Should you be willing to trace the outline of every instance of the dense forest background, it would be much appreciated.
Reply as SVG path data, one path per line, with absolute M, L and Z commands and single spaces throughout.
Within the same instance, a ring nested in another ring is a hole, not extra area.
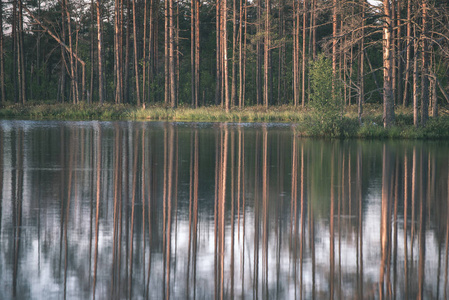
M 447 0 L 384 0 L 380 1 L 350 0 L 236 0 L 208 1 L 140 0 L 42 1 L 2 0 L 0 10 L 0 84 L 2 104 L 52 101 L 75 103 L 130 103 L 141 106 L 156 103 L 164 103 L 172 108 L 186 103 L 195 107 L 215 104 L 224 106 L 228 111 L 232 106 L 260 105 L 267 106 L 288 104 L 304 107 L 320 96 L 326 106 L 327 94 L 319 90 L 329 88 L 331 97 L 343 105 L 357 105 L 360 119 L 364 102 L 383 103 L 385 127 L 394 123 L 394 106 L 413 106 L 415 124 L 425 124 L 428 118 L 438 114 L 438 101 L 448 101 L 449 85 L 449 5 Z

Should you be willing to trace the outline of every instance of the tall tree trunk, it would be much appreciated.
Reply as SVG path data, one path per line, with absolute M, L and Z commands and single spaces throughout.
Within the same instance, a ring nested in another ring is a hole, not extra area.
M 132 0 L 133 12 L 133 38 L 134 58 L 134 68 L 135 74 L 136 92 L 136 96 L 137 106 L 141 105 L 140 87 L 139 68 L 138 60 L 137 41 L 137 32 L 136 15 L 137 11 L 136 10 L 136 3 L 135 5 L 136 0 Z
M 102 50 L 103 44 L 102 30 L 101 11 L 101 5 L 100 0 L 96 0 L 97 22 L 97 41 L 98 63 L 98 68 L 99 100 L 100 104 L 103 104 L 105 99 L 104 88 L 104 83 L 103 60 L 103 48 Z
M 196 86 L 195 83 L 196 79 L 195 77 L 196 73 L 195 69 L 196 65 L 195 60 L 196 56 L 195 55 L 195 19 L 196 19 L 195 8 L 196 7 L 195 0 L 191 0 L 191 22 L 190 27 L 191 47 L 190 51 L 191 57 L 191 62 L 190 60 L 191 66 L 191 102 L 192 100 L 191 106 L 196 109 L 195 94 L 195 90 Z
M 337 8 L 338 10 L 337 4 L 337 0 L 333 0 L 332 22 L 332 69 L 333 75 L 332 92 L 334 95 L 335 91 L 335 83 L 337 72 L 337 39 L 338 31 L 337 33 L 338 27 L 338 23 Z
M 126 34 L 125 39 L 125 48 L 124 81 L 124 102 L 128 103 L 130 102 L 129 98 L 130 90 L 129 86 L 130 86 L 129 76 L 130 54 L 130 27 L 131 21 L 130 23 L 131 10 L 130 1 L 132 0 L 126 0 L 127 10 Z
M 429 105 L 429 58 L 428 25 L 428 9 L 427 0 L 422 0 L 422 32 L 421 36 L 422 48 L 422 60 L 421 83 L 422 94 L 421 99 L 421 123 L 423 127 L 426 125 L 429 115 L 428 111 Z
M 256 27 L 256 35 L 258 36 L 256 44 L 257 49 L 256 50 L 256 101 L 257 105 L 261 105 L 263 100 L 262 91 L 262 67 L 263 55 L 261 37 L 263 35 L 262 30 L 261 21 L 262 23 L 261 0 L 257 0 L 256 7 L 257 12 Z
M 20 101 L 23 106 L 26 102 L 26 83 L 25 62 L 23 40 L 23 5 L 22 0 L 19 0 L 18 20 L 19 24 L 18 38 L 18 42 L 19 48 L 18 46 L 19 53 L 18 57 L 19 83 L 20 90 L 19 91 Z
M 402 7 L 401 4 L 401 0 L 396 0 L 397 7 L 396 12 L 396 22 L 397 22 L 396 26 L 397 30 L 396 37 L 397 43 L 396 47 L 397 57 L 396 63 L 397 69 L 396 78 L 397 76 L 396 95 L 396 100 L 397 104 L 400 104 L 402 95 L 403 80 L 402 79 L 403 68 L 402 51 L 402 30 L 401 11 Z M 403 99 L 402 102 L 403 104 Z
M 299 84 L 300 80 L 299 67 L 299 24 L 300 20 L 299 15 L 299 2 L 295 0 L 293 2 L 293 12 L 294 10 L 293 19 L 293 52 L 292 56 L 293 62 L 293 89 L 294 107 L 298 106 L 299 100 Z
M 174 23 L 173 4 L 173 0 L 169 0 L 169 39 L 170 43 L 169 52 L 169 62 L 170 84 L 170 97 L 171 107 L 174 108 L 177 106 L 176 91 L 177 90 L 175 78 L 175 55 L 174 51 L 175 47 L 175 32 Z
M 411 10 L 411 4 L 412 0 L 408 0 L 407 3 L 407 19 L 406 24 L 407 22 L 406 41 L 406 52 L 405 75 L 404 86 L 403 105 L 404 107 L 408 105 L 409 80 L 410 76 L 411 64 L 411 56 L 412 38 L 411 34 L 412 34 Z
M 270 80 L 269 82 L 270 70 L 270 33 L 271 27 L 270 23 L 271 11 L 270 5 L 270 0 L 266 0 L 265 4 L 266 6 L 265 25 L 265 29 L 264 52 L 264 82 L 263 93 L 264 91 L 263 100 L 265 108 L 268 108 L 270 100 L 269 98 Z
M 93 96 L 94 88 L 93 90 L 94 82 L 94 75 L 95 47 L 95 33 L 94 29 L 95 25 L 95 11 L 94 0 L 91 0 L 91 7 L 90 5 L 91 13 L 90 35 L 90 57 L 91 63 L 90 76 L 90 86 L 88 98 L 88 103 L 92 103 L 93 101 Z
M 170 86 L 169 67 L 169 53 L 170 49 L 169 32 L 170 31 L 169 26 L 169 1 L 171 0 L 165 0 L 164 21 L 164 79 L 165 77 L 164 84 L 165 85 L 164 92 L 164 99 L 165 105 L 169 105 L 170 103 L 170 95 L 169 90 Z
M 215 104 L 217 105 L 222 104 L 221 93 L 221 78 L 222 74 L 221 53 L 221 48 L 222 50 L 221 43 L 221 2 L 220 0 L 216 0 L 216 77 L 215 100 Z
M 413 85 L 412 89 L 413 101 L 413 105 L 414 127 L 418 127 L 419 118 L 418 101 L 418 92 L 419 94 L 418 87 L 418 46 L 416 28 L 416 24 L 413 29 L 414 35 L 413 43 L 414 49 L 413 70 Z
M 144 21 L 143 28 L 144 26 L 143 35 L 143 53 L 142 55 L 143 59 L 142 78 L 142 103 L 143 107 L 145 107 L 146 93 L 146 88 L 147 82 L 146 77 L 147 71 L 146 73 L 147 65 L 146 49 L 147 41 L 147 9 L 148 11 L 147 4 L 147 0 L 144 0 Z
M 75 104 L 78 102 L 78 98 L 77 93 L 75 81 L 76 81 L 75 68 L 74 59 L 72 54 L 73 54 L 72 30 L 71 22 L 71 18 L 68 6 L 68 3 L 65 3 L 64 7 L 65 13 L 67 17 L 67 28 L 68 32 L 69 48 L 70 74 L 70 88 L 71 92 L 70 93 L 72 100 L 73 104 Z M 67 0 L 63 0 L 64 3 Z
M 199 90 L 200 84 L 200 0 L 194 0 L 196 4 L 196 7 L 195 12 L 196 10 L 195 19 L 195 72 L 195 107 L 198 107 L 199 103 L 199 96 L 200 88 Z
M 392 47 L 391 43 L 392 23 L 390 4 L 389 0 L 383 0 L 384 17 L 383 34 L 383 56 L 384 74 L 383 97 L 383 117 L 384 127 L 386 128 L 391 126 L 394 122 L 394 107 L 392 85 Z
M 224 88 L 224 92 L 225 108 L 226 112 L 229 112 L 230 108 L 229 86 L 228 83 L 228 65 L 227 44 L 227 0 L 223 0 L 222 13 L 222 29 L 223 27 L 222 34 L 223 59 L 222 57 L 224 68 L 223 66 Z
M 18 0 L 13 0 L 12 24 L 12 49 L 13 57 L 12 64 L 11 81 L 13 82 L 14 96 L 14 103 L 18 103 L 19 102 L 18 89 L 18 74 L 17 76 L 18 68 L 18 58 L 17 60 L 18 52 L 18 44 L 17 39 L 18 41 L 17 34 L 18 29 L 17 20 L 17 6 Z M 63 71 L 63 65 L 61 61 L 61 71 Z
M 57 100 L 62 103 L 65 102 L 65 93 L 66 69 L 66 65 L 65 48 L 61 45 L 61 64 L 59 84 L 60 84 L 59 91 L 60 89 L 59 97 L 61 97 Z M 65 10 L 65 6 L 66 4 L 64 0 L 61 0 L 61 37 L 62 43 L 66 44 L 66 29 Z
M 3 0 L 0 0 L 0 91 L 1 95 L 0 96 L 1 98 L 0 107 L 4 106 L 6 102 L 5 83 L 4 62 L 4 58 L 3 51 L 4 47 L 3 42 L 4 42 L 3 33 Z
M 237 0 L 233 0 L 233 22 L 232 43 L 232 66 L 231 87 L 231 97 L 230 102 L 231 100 L 232 105 L 237 105 L 237 96 L 236 92 L 237 78 L 237 6 Z
M 359 85 L 358 106 L 358 118 L 359 124 L 362 124 L 363 105 L 364 99 L 364 54 L 365 26 L 365 0 L 361 0 L 361 6 L 362 11 L 361 16 L 362 21 L 361 26 L 360 50 L 359 71 Z
M 121 54 L 120 47 L 121 47 L 120 40 L 121 32 L 120 11 L 121 13 L 120 4 L 120 0 L 115 0 L 114 13 L 114 69 L 115 97 L 115 103 L 117 104 L 121 103 L 122 99 L 121 92 Z
M 283 66 L 284 68 L 284 52 L 285 44 L 282 40 L 284 36 L 284 29 L 285 25 L 284 16 L 284 0 L 279 0 L 278 15 L 279 13 L 279 37 L 281 40 L 279 47 L 278 60 L 278 86 L 277 105 L 280 105 L 283 101 L 282 94 L 282 85 L 284 81 Z
M 302 107 L 305 107 L 305 103 L 306 91 L 305 84 L 306 62 L 307 58 L 306 53 L 306 36 L 307 16 L 307 4 L 306 0 L 303 0 L 303 28 L 302 37 L 303 41 L 302 46 Z

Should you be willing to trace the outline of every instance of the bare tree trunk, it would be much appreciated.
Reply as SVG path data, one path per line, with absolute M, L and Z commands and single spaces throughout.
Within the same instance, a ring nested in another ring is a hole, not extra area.
M 104 82 L 103 61 L 103 52 L 102 48 L 103 46 L 102 29 L 101 12 L 100 1 L 102 0 L 96 0 L 97 22 L 97 43 L 98 51 L 97 49 L 98 55 L 98 67 L 99 99 L 100 104 L 103 104 L 105 99 L 103 98 L 105 97 L 104 92 Z
M 396 52 L 397 50 L 397 63 L 396 61 L 397 69 L 397 85 L 396 90 L 397 88 L 396 94 L 397 104 L 400 104 L 402 95 L 403 95 L 402 88 L 403 86 L 402 81 L 403 83 L 402 76 L 403 71 L 402 48 L 402 34 L 401 30 L 402 26 L 401 15 L 401 0 L 397 0 L 396 18 L 397 26 L 396 24 L 397 30 L 396 36 L 397 42 L 397 46 Z M 402 99 L 402 103 L 404 102 Z
M 195 103 L 195 87 L 196 89 L 195 80 L 195 69 L 196 65 L 195 60 L 195 33 L 196 35 L 195 28 L 195 18 L 196 20 L 195 11 L 195 0 L 191 0 L 191 22 L 190 26 L 191 42 L 191 54 L 191 98 L 192 104 L 191 104 L 193 108 L 196 108 Z
M 383 120 L 385 128 L 390 127 L 394 122 L 394 107 L 392 85 L 392 47 L 391 43 L 392 21 L 390 8 L 390 4 L 389 0 L 383 0 L 384 18 L 385 18 L 383 28 L 383 56 L 384 72 L 383 99 L 384 105 Z
M 262 0 L 257 0 L 256 6 L 257 14 L 256 27 L 256 31 L 258 36 L 256 44 L 257 49 L 256 50 L 256 99 L 257 105 L 261 105 L 263 100 L 262 91 L 262 65 L 263 55 L 261 38 L 262 34 L 262 28 L 261 24 L 262 20 L 261 3 Z
M 411 32 L 412 28 L 411 17 L 411 4 L 412 0 L 408 0 L 407 5 L 407 23 L 406 44 L 406 57 L 405 84 L 404 88 L 403 105 L 404 107 L 408 105 L 408 90 L 411 65 L 411 53 L 412 41 Z
M 174 108 L 177 106 L 176 91 L 177 90 L 175 78 L 175 55 L 174 51 L 175 47 L 175 30 L 174 25 L 173 4 L 173 0 L 169 0 L 169 40 L 170 44 L 169 51 L 169 62 L 170 84 L 170 97 L 171 107 Z
M 4 62 L 3 50 L 4 48 L 3 41 L 4 43 L 3 34 L 3 0 L 0 0 L 0 88 L 1 98 L 0 107 L 4 106 L 6 102 L 5 83 Z
M 134 58 L 134 66 L 135 76 L 136 90 L 136 94 L 137 106 L 141 105 L 140 89 L 140 85 L 139 70 L 138 72 L 139 67 L 138 62 L 137 41 L 137 32 L 136 15 L 137 11 L 136 10 L 136 3 L 135 5 L 136 0 L 132 0 L 133 12 L 133 38 Z
M 364 52 L 365 30 L 365 0 L 361 0 L 362 10 L 361 18 L 362 20 L 361 28 L 360 49 L 359 75 L 359 85 L 358 106 L 358 118 L 359 124 L 362 124 L 363 105 L 364 99 Z
M 143 58 L 142 79 L 142 103 L 143 107 L 145 107 L 146 93 L 146 88 L 147 82 L 146 77 L 147 71 L 146 73 L 147 65 L 146 49 L 147 41 L 147 0 L 144 0 L 144 20 L 143 43 L 143 52 L 142 56 Z
M 195 19 L 195 72 L 195 107 L 198 107 L 199 103 L 199 96 L 200 88 L 199 90 L 200 82 L 200 0 L 194 0 L 196 4 L 196 7 L 195 12 L 196 10 Z
M 114 79 L 115 87 L 115 104 L 121 103 L 122 99 L 121 98 L 121 87 L 120 83 L 121 79 L 121 63 L 120 42 L 121 29 L 120 14 L 120 4 L 119 0 L 115 0 L 114 15 L 114 65 L 115 81 Z
M 306 53 L 306 35 L 307 15 L 307 4 L 306 0 L 303 0 L 303 28 L 302 37 L 303 41 L 302 46 L 302 94 L 302 107 L 305 107 L 306 87 L 305 85 L 306 65 L 307 58 Z
M 284 16 L 284 0 L 279 0 L 278 15 L 279 13 L 279 36 L 281 40 L 281 44 L 279 45 L 278 62 L 278 86 L 277 105 L 281 105 L 283 99 L 282 98 L 282 83 L 284 82 L 283 78 L 284 56 L 283 57 L 285 44 L 282 40 L 284 36 L 284 29 L 285 25 Z
M 299 102 L 299 81 L 300 83 L 299 74 L 299 18 L 299 2 L 295 0 L 293 2 L 293 12 L 294 10 L 293 21 L 294 25 L 293 26 L 293 55 L 292 53 L 293 59 L 293 90 L 294 106 L 297 107 Z
M 60 80 L 60 85 L 59 102 L 65 102 L 65 89 L 66 69 L 66 65 L 65 50 L 63 46 L 61 44 L 61 59 Z M 66 5 L 64 0 L 61 0 L 61 39 L 64 44 L 66 43 L 66 32 L 65 25 L 66 27 L 65 12 L 65 5 Z
M 169 0 L 165 0 L 164 21 L 164 76 L 165 80 L 164 97 L 164 101 L 166 105 L 169 105 L 171 101 L 170 100 L 170 95 L 169 90 L 170 86 L 169 67 L 169 53 L 170 49 L 169 32 L 170 31 L 169 26 Z
M 265 30 L 264 51 L 264 75 L 263 100 L 265 108 L 268 108 L 270 100 L 269 97 L 270 81 L 269 83 L 270 61 L 270 32 L 271 28 L 270 23 L 271 12 L 270 8 L 271 4 L 270 5 L 270 0 L 266 0 Z
M 237 1 L 233 0 L 233 22 L 232 43 L 232 66 L 231 87 L 231 96 L 230 100 L 232 104 L 233 105 L 237 105 L 237 96 L 236 92 L 237 76 L 237 23 L 236 25 L 237 19 Z
M 338 10 L 337 4 L 337 0 L 333 0 L 332 25 L 332 69 L 333 75 L 332 92 L 334 95 L 335 91 L 335 83 L 337 72 L 337 39 L 338 31 L 337 33 L 338 27 L 338 23 L 337 8 Z
M 130 54 L 130 23 L 131 25 L 130 19 L 131 13 L 130 0 L 126 0 L 127 10 L 127 21 L 126 28 L 125 45 L 125 49 L 124 80 L 124 102 L 128 103 L 130 102 L 129 97 L 129 90 L 130 92 L 129 83 L 129 76 Z
M 12 24 L 12 38 L 13 40 L 12 45 L 12 49 L 13 57 L 12 64 L 11 81 L 13 82 L 14 94 L 14 103 L 18 103 L 19 102 L 18 93 L 18 74 L 17 76 L 18 68 L 18 58 L 17 60 L 18 52 L 18 44 L 17 39 L 18 41 L 17 32 L 18 28 L 17 21 L 17 6 L 18 0 L 13 0 Z M 61 71 L 63 71 L 62 66 L 62 61 L 61 64 Z
M 220 0 L 216 0 L 216 79 L 215 100 L 215 104 L 217 105 L 222 104 L 222 100 L 220 96 L 221 94 L 221 78 L 222 74 L 221 53 L 221 48 L 222 50 L 221 43 L 221 2 Z
M 418 101 L 418 48 L 418 44 L 417 39 L 416 26 L 414 26 L 414 37 L 413 41 L 414 49 L 413 71 L 413 93 L 412 91 L 413 97 L 413 106 L 414 126 L 418 127 L 419 118 Z
M 222 13 L 222 26 L 223 24 L 222 36 L 223 58 L 222 58 L 224 65 L 223 71 L 224 83 L 224 90 L 225 108 L 226 112 L 229 112 L 230 108 L 229 88 L 228 87 L 228 65 L 227 44 L 227 0 L 223 0 Z
M 20 89 L 19 91 L 20 101 L 23 106 L 26 102 L 26 85 L 25 62 L 24 51 L 23 42 L 24 44 L 23 37 L 23 5 L 22 0 L 19 0 L 18 20 L 19 24 L 18 39 L 19 48 L 18 46 L 19 53 L 18 57 L 19 83 Z
M 75 81 L 76 81 L 75 68 L 74 59 L 72 54 L 73 52 L 72 32 L 71 25 L 71 18 L 68 6 L 68 3 L 65 3 L 64 6 L 65 13 L 67 17 L 67 26 L 69 42 L 70 64 L 70 71 L 71 93 L 70 93 L 72 100 L 73 104 L 75 104 L 78 102 L 78 98 L 77 93 Z M 62 1 L 65 2 L 65 0 Z
M 90 35 L 90 54 L 91 66 L 90 73 L 91 71 L 90 78 L 90 85 L 88 99 L 88 103 L 92 103 L 93 101 L 93 94 L 94 88 L 93 90 L 94 82 L 94 73 L 95 49 L 95 33 L 94 29 L 95 25 L 95 11 L 94 0 L 91 0 L 90 8 L 91 10 L 91 14 Z
M 421 36 L 422 48 L 422 60 L 421 83 L 422 94 L 421 99 L 421 125 L 425 128 L 429 115 L 428 111 L 429 107 L 429 69 L 428 71 L 429 65 L 428 28 L 428 22 L 427 11 L 428 7 L 427 4 L 427 0 L 422 0 L 422 32 Z

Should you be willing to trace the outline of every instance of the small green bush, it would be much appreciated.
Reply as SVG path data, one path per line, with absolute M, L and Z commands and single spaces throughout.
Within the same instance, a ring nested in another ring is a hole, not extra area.
M 333 75 L 331 61 L 321 54 L 316 61 L 312 61 L 310 69 L 311 86 L 310 103 L 312 121 L 310 131 L 312 135 L 323 136 L 337 137 L 341 135 L 342 117 L 342 103 L 340 95 L 341 86 L 337 79 L 333 80 Z

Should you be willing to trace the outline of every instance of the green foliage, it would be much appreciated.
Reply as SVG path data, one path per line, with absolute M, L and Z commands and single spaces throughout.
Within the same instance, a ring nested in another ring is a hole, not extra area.
M 312 108 L 311 115 L 311 132 L 313 135 L 324 136 L 331 136 L 333 137 L 340 136 L 341 132 L 342 118 L 342 103 L 340 95 L 341 86 L 335 79 L 333 83 L 333 75 L 331 61 L 321 54 L 316 61 L 311 62 L 310 71 L 311 88 L 310 99 L 311 97 L 310 106 Z

